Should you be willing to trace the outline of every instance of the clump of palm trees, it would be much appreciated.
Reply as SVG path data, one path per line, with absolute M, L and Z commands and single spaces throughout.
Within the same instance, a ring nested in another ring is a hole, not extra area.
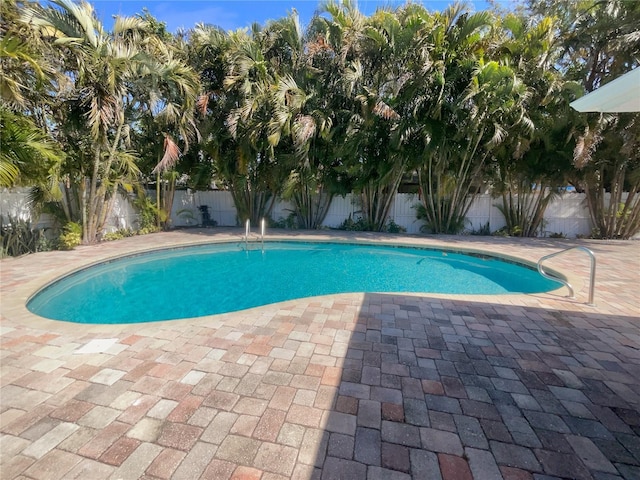
M 398 188 L 409 175 L 418 178 L 420 204 L 417 211 L 428 232 L 459 233 L 475 194 L 492 191 L 511 233 L 533 237 L 541 231 L 546 205 L 568 183 L 586 193 L 593 222 L 603 238 L 627 238 L 640 230 L 640 140 L 637 114 L 615 116 L 579 115 L 569 107 L 570 101 L 638 64 L 640 11 L 638 2 L 533 2 L 509 12 L 490 11 L 472 12 L 458 3 L 436 13 L 414 3 L 364 16 L 351 1 L 324 3 L 305 30 L 296 13 L 260 26 L 228 32 L 207 23 L 170 35 L 163 24 L 145 12 L 133 18 L 117 18 L 111 32 L 105 30 L 88 3 L 55 0 L 47 7 L 10 0 L 3 2 L 1 112 L 3 136 L 0 176 L 1 185 L 35 184 L 40 199 L 56 206 L 66 220 L 80 223 L 86 244 L 100 240 L 116 192 L 131 192 L 146 183 L 156 183 L 155 214 L 159 225 L 167 224 L 177 180 L 195 188 L 206 188 L 212 181 L 231 192 L 240 222 L 269 216 L 277 197 L 291 201 L 299 227 L 319 228 L 335 195 L 356 192 L 364 225 L 371 230 L 384 230 Z

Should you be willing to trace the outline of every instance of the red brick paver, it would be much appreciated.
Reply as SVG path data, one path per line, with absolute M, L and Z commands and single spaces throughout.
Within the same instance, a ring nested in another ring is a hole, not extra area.
M 564 290 L 544 294 L 489 296 L 389 294 L 345 294 L 297 300 L 235 313 L 184 320 L 127 325 L 79 325 L 42 319 L 26 311 L 25 300 L 49 280 L 87 264 L 147 249 L 216 241 L 239 241 L 242 231 L 217 229 L 162 233 L 61 252 L 49 252 L 0 261 L 0 368 L 0 478 L 134 478 L 297 479 L 362 478 L 469 480 L 489 478 L 516 480 L 558 478 L 630 480 L 640 478 L 640 311 L 636 287 L 640 270 L 640 243 L 464 237 L 421 238 L 357 233 L 283 233 L 283 238 L 381 242 L 491 251 L 534 262 L 542 256 L 572 245 L 586 245 L 597 254 L 596 307 L 584 305 L 588 262 L 578 253 L 555 259 L 549 265 L 568 276 L 579 296 L 575 300 L 563 298 Z M 116 339 L 108 350 L 87 355 L 75 352 L 93 339 Z

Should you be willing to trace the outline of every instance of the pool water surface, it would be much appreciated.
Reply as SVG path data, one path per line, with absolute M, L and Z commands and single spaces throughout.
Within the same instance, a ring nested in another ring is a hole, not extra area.
M 157 251 L 118 259 L 81 270 L 65 277 L 42 289 L 28 302 L 27 307 L 33 313 L 51 319 L 82 323 L 103 324 L 135 323 L 196 317 L 231 312 L 293 299 L 340 293 L 361 292 L 393 292 L 467 294 L 539 293 L 559 288 L 562 284 L 542 277 L 535 269 L 486 256 L 469 255 L 438 250 L 403 247 L 324 243 L 274 242 L 265 244 L 264 250 L 257 244 L 250 244 L 247 251 L 243 243 L 214 244 Z

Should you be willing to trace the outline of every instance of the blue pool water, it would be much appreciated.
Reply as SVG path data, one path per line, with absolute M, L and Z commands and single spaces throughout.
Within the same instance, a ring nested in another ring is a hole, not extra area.
M 537 271 L 493 258 L 473 256 L 434 250 L 381 246 L 285 242 L 265 244 L 264 252 L 254 244 L 253 250 L 245 251 L 244 244 L 217 244 L 160 251 L 115 260 L 82 270 L 57 281 L 36 294 L 26 305 L 30 311 L 46 318 L 83 323 L 133 323 L 196 317 L 240 310 L 292 299 L 345 292 L 410 292 L 468 294 L 536 293 L 557 289 L 560 284 L 542 277 Z

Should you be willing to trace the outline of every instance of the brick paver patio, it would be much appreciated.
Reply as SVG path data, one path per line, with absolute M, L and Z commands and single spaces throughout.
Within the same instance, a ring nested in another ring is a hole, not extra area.
M 467 237 L 402 237 L 343 233 L 282 233 L 282 237 L 384 241 L 488 250 L 533 261 L 548 253 L 574 245 L 588 245 L 598 256 L 596 307 L 585 306 L 588 258 L 576 251 L 549 263 L 576 284 L 578 299 L 565 299 L 565 290 L 539 295 L 479 296 L 373 294 L 346 294 L 291 301 L 236 313 L 194 319 L 131 325 L 81 325 L 45 320 L 27 312 L 24 302 L 36 289 L 64 272 L 120 254 L 171 245 L 240 239 L 239 230 L 214 229 L 170 232 L 80 248 L 71 252 L 49 252 L 1 261 L 1 301 L 0 478 L 7 479 L 313 479 L 549 480 L 558 478 L 587 480 L 640 479 L 640 243 Z

